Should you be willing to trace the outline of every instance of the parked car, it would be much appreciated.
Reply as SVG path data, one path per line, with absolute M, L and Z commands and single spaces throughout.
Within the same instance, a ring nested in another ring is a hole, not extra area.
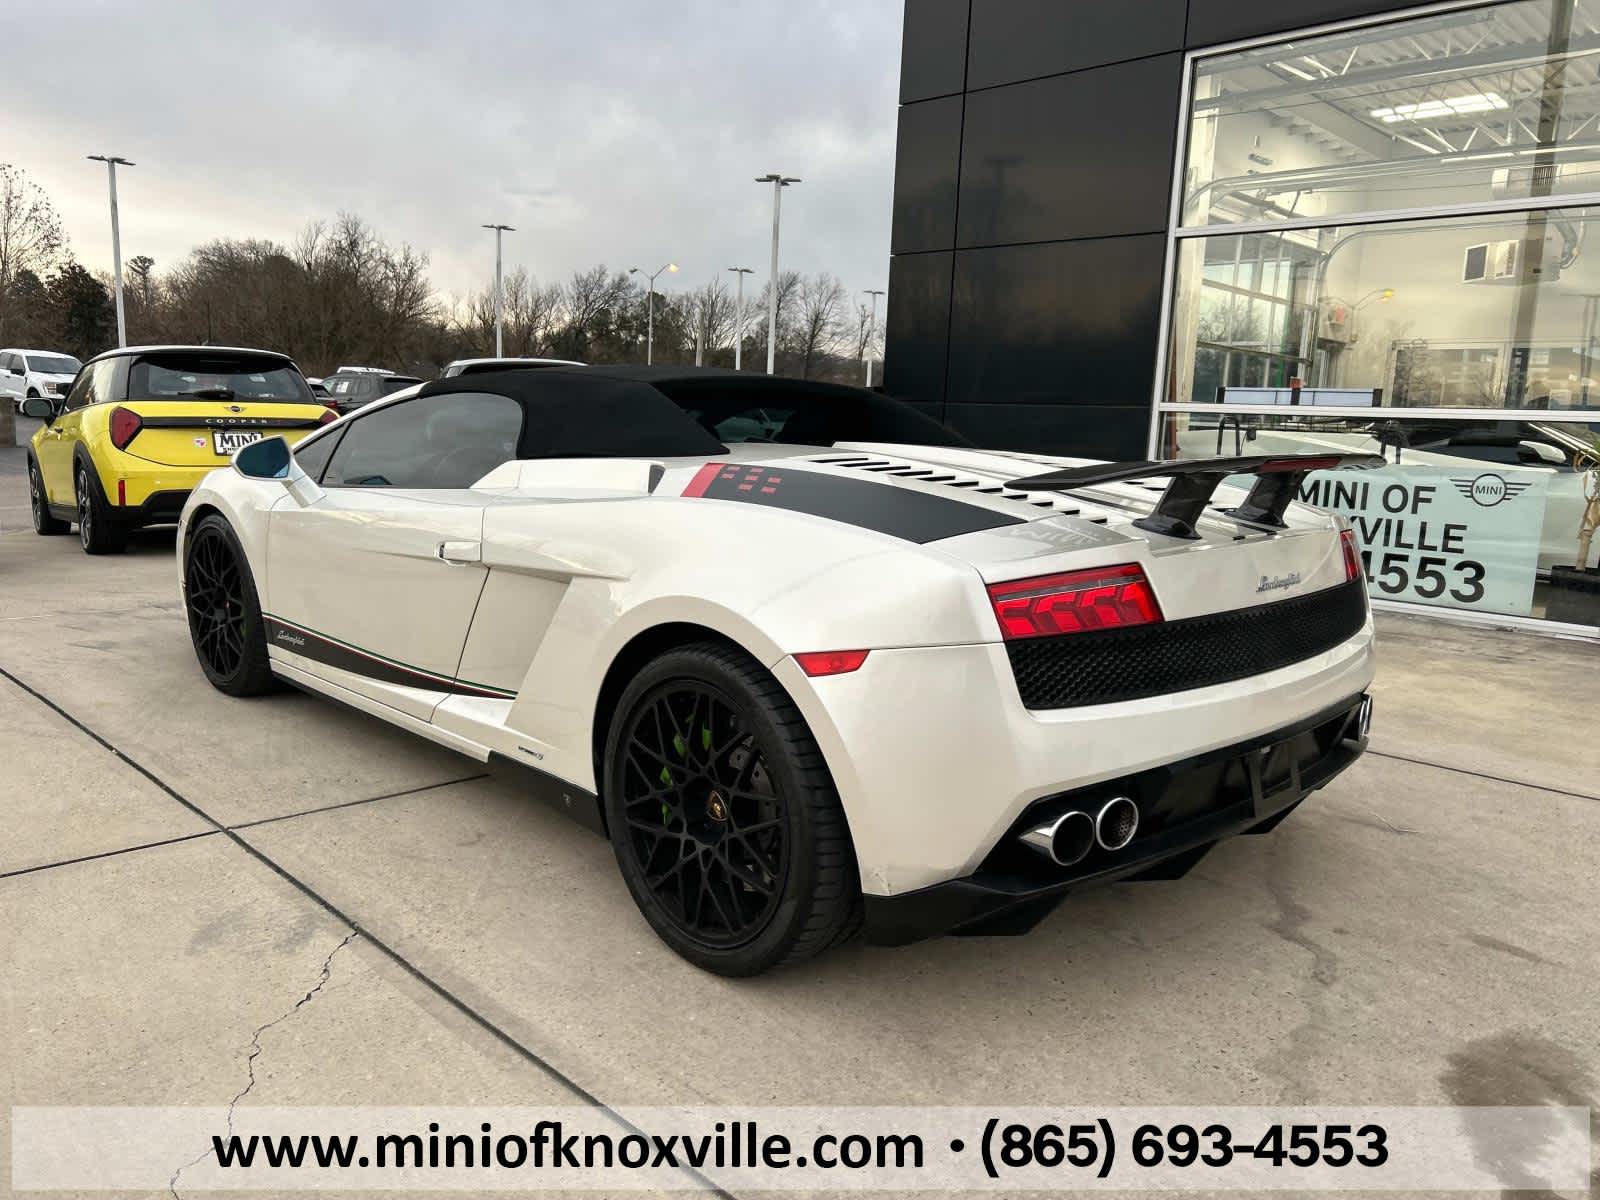
M 65 534 L 75 522 L 85 552 L 100 555 L 121 550 L 131 528 L 176 521 L 194 485 L 241 448 L 271 433 L 292 443 L 338 416 L 314 398 L 294 362 L 283 354 L 253 349 L 167 346 L 122 348 L 95 357 L 81 368 L 67 396 L 25 397 L 22 412 L 45 422 L 30 440 L 26 464 L 35 532 L 44 535 Z
M 20 412 L 21 401 L 30 396 L 39 397 L 65 395 L 82 364 L 75 356 L 49 351 L 19 349 L 0 350 L 0 396 L 12 398 Z
M 1022 933 L 1076 888 L 1123 879 L 1182 877 L 1221 838 L 1268 831 L 1367 747 L 1374 634 L 1355 544 L 1341 520 L 1290 501 L 1308 470 L 1380 463 L 1372 454 L 1107 464 L 980 450 L 908 406 L 858 389 L 714 370 L 595 367 L 496 373 L 434 381 L 342 419 L 295 447 L 267 438 L 203 481 L 182 515 L 178 561 L 193 647 L 207 680 L 228 695 L 266 693 L 276 677 L 349 703 L 472 757 L 527 767 L 532 791 L 605 834 L 638 909 L 666 944 L 704 969 L 744 976 L 822 952 L 858 931 L 892 944 L 943 932 Z
M 392 373 L 378 368 L 354 367 L 340 367 L 336 373 L 323 378 L 322 385 L 327 389 L 327 399 L 340 414 L 351 412 L 399 390 L 424 382 L 421 378 Z
M 439 378 L 449 378 L 470 374 L 510 369 L 532 369 L 562 367 L 580 367 L 586 364 L 573 360 L 531 357 L 509 357 L 495 358 L 485 357 L 454 360 L 445 367 Z

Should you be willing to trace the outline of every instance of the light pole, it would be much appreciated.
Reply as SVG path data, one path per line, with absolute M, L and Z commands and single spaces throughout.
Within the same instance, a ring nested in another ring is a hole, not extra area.
M 513 227 L 503 224 L 484 224 L 482 228 L 494 231 L 496 248 L 495 265 L 494 309 L 495 315 L 495 358 L 503 357 L 503 300 L 502 277 L 502 238 L 504 232 L 515 231 Z
M 736 371 L 742 369 L 742 337 L 744 322 L 744 311 L 743 290 L 744 276 L 753 273 L 753 268 L 731 267 L 727 271 L 737 274 L 737 289 L 735 335 L 735 358 L 734 367 Z
M 773 187 L 773 223 L 771 253 L 771 269 L 769 285 L 769 322 L 767 356 L 767 374 L 775 374 L 775 351 L 777 331 L 778 299 L 779 239 L 781 200 L 781 188 L 803 181 L 796 177 L 785 177 L 778 173 L 772 173 L 754 180 L 759 183 L 771 183 Z
M 878 297 L 885 295 L 885 291 L 868 289 L 863 292 L 870 297 L 870 313 L 869 322 L 865 344 L 865 386 L 870 389 L 872 385 L 872 349 L 875 332 L 876 308 Z
M 668 263 L 653 273 L 647 275 L 647 366 L 653 362 L 653 297 L 656 278 L 664 272 L 676 273 L 679 269 L 677 263 Z M 640 268 L 634 267 L 629 270 L 630 275 L 643 273 Z
M 120 247 L 120 236 L 116 179 L 116 167 L 120 165 L 132 167 L 134 163 L 118 156 L 92 155 L 86 156 L 89 160 L 105 162 L 108 170 L 114 277 L 114 289 L 118 342 L 119 348 L 127 345 Z

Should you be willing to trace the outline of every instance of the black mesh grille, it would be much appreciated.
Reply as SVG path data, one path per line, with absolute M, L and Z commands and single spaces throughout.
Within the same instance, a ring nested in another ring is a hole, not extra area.
M 1009 641 L 1006 646 L 1023 702 L 1028 709 L 1063 708 L 1137 699 L 1212 685 L 1256 675 L 1305 660 L 1354 636 L 1365 622 L 1366 604 L 1363 581 L 1357 580 L 1308 595 L 1259 606 L 1129 629 Z

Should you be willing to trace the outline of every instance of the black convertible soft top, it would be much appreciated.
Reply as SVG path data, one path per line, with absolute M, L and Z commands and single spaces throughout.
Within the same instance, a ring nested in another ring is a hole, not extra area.
M 449 378 L 427 383 L 419 392 L 420 396 L 478 393 L 503 395 L 519 402 L 525 411 L 524 428 L 517 456 L 521 459 L 580 457 L 666 457 L 717 456 L 726 453 L 726 447 L 655 387 L 588 368 L 546 369 L 512 369 Z
M 584 456 L 661 457 L 724 453 L 725 447 L 716 433 L 720 425 L 726 440 L 757 440 L 734 436 L 739 416 L 760 412 L 761 440 L 782 444 L 827 447 L 841 441 L 883 442 L 938 446 L 969 446 L 965 439 L 910 405 L 863 388 L 723 369 L 674 366 L 595 365 L 569 368 L 515 368 L 441 380 L 426 386 L 421 395 L 491 391 L 518 399 L 529 412 L 522 458 Z

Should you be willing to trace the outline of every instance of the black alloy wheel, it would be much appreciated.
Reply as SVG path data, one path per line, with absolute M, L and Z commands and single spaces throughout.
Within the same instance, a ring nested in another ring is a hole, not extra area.
M 781 803 L 754 735 L 725 695 L 707 684 L 685 679 L 660 686 L 631 714 L 626 731 L 622 773 L 623 805 L 630 845 L 649 889 L 685 933 L 706 946 L 724 949 L 742 945 L 766 926 L 777 906 L 787 873 L 789 849 Z
M 29 493 L 33 524 L 36 533 L 42 536 L 53 536 L 67 533 L 70 529 L 70 523 L 59 519 L 50 512 L 47 495 L 37 463 L 30 458 L 28 464 Z
M 107 506 L 100 493 L 98 483 L 87 466 L 80 462 L 74 473 L 75 512 L 81 546 L 86 553 L 92 555 L 116 554 L 122 551 L 126 544 L 126 532 L 116 525 L 106 512 Z
M 602 792 L 608 830 L 620 868 L 634 900 L 658 936 L 688 961 L 719 974 L 743 977 L 809 957 L 848 938 L 860 927 L 861 907 L 859 871 L 843 809 L 820 751 L 794 703 L 771 673 L 731 644 L 701 643 L 670 650 L 646 665 L 622 692 L 606 739 Z
M 190 531 L 185 556 L 185 602 L 192 643 L 205 675 L 216 688 L 237 696 L 257 695 L 272 689 L 272 677 L 267 658 L 264 630 L 255 588 L 245 558 L 236 536 L 223 518 L 214 514 L 202 518 Z

